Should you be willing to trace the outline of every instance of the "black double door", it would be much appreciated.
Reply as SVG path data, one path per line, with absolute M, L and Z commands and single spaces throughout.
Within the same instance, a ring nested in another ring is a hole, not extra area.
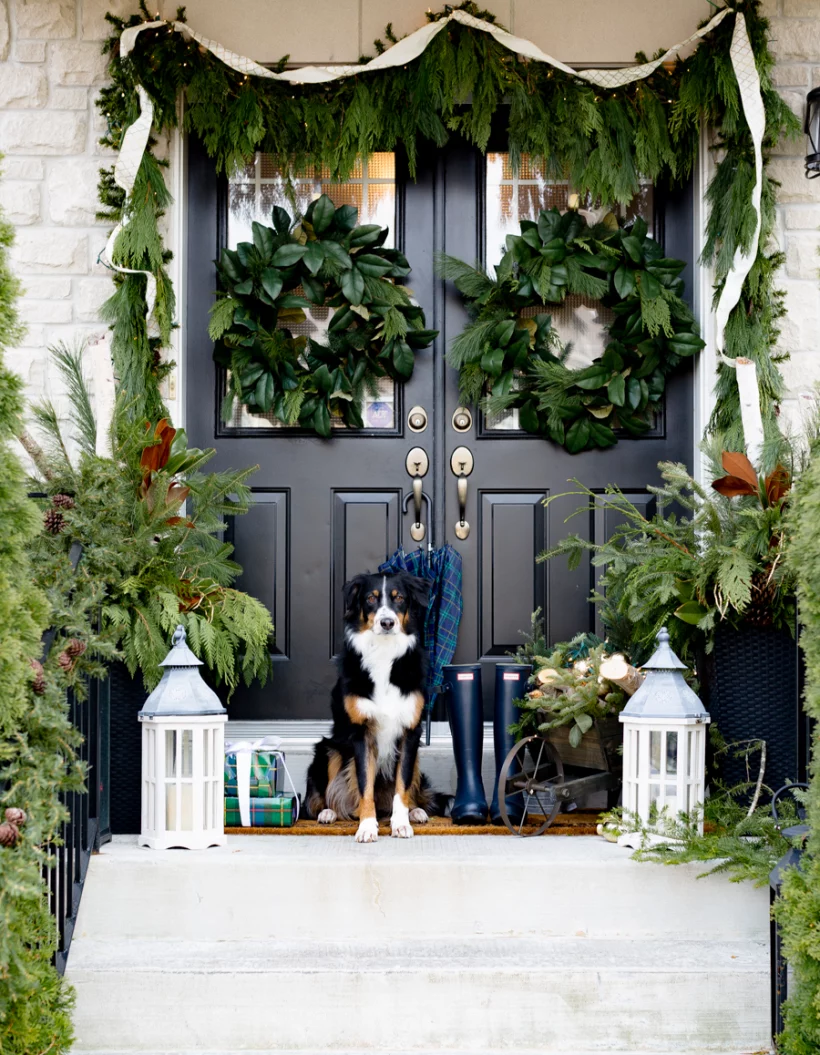
M 216 448 L 215 468 L 259 466 L 251 481 L 256 505 L 233 525 L 236 557 L 245 570 L 239 585 L 262 600 L 272 612 L 276 630 L 273 682 L 238 691 L 231 705 L 232 719 L 315 719 L 329 716 L 328 694 L 334 678 L 333 658 L 342 638 L 341 585 L 354 574 L 375 568 L 401 544 L 409 551 L 417 546 L 409 531 L 415 519 L 407 457 L 412 448 L 422 448 L 428 459 L 421 518 L 426 534 L 422 545 L 451 543 L 462 555 L 464 609 L 455 661 L 495 664 L 517 646 L 535 608 L 543 610 L 549 639 L 558 641 L 595 626 L 588 599 L 592 580 L 589 566 L 570 573 L 563 562 L 536 564 L 537 554 L 570 530 L 602 539 L 608 528 L 604 514 L 563 523 L 579 502 L 567 498 L 544 508 L 544 497 L 564 492 L 574 476 L 596 491 L 616 483 L 639 504 L 652 504 L 645 487 L 658 478 L 657 462 L 667 459 L 690 462 L 692 447 L 692 381 L 688 370 L 672 379 L 656 429 L 640 440 L 621 440 L 613 449 L 577 455 L 511 427 L 494 427 L 472 406 L 467 428 L 459 411 L 457 373 L 445 363 L 444 353 L 467 319 L 458 294 L 435 277 L 434 254 L 441 250 L 471 262 L 485 257 L 488 195 L 500 193 L 488 184 L 487 163 L 478 151 L 458 142 L 422 158 L 416 181 L 402 180 L 399 164 L 395 188 L 395 244 L 401 246 L 413 269 L 408 282 L 439 336 L 432 347 L 417 354 L 413 378 L 392 393 L 392 404 L 376 405 L 371 426 L 359 432 L 340 430 L 331 440 L 241 419 L 228 426 L 219 417 L 223 382 L 213 362 L 206 320 L 217 282 L 213 260 L 229 238 L 228 189 L 195 141 L 188 151 L 186 423 L 191 444 Z M 654 226 L 669 255 L 692 261 L 691 193 L 655 194 Z M 461 539 L 459 485 L 451 463 L 458 447 L 469 451 L 465 515 L 470 534 Z M 420 408 L 428 421 L 423 431 L 413 431 L 409 419 Z M 484 677 L 486 709 L 490 707 L 491 670 Z M 501 188 L 505 202 L 522 187 Z

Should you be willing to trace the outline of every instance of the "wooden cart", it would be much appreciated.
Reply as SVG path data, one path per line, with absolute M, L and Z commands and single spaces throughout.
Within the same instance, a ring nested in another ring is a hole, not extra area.
M 498 794 L 499 810 L 506 827 L 512 832 L 523 837 L 542 834 L 553 822 L 560 811 L 566 812 L 575 808 L 579 800 L 596 791 L 607 791 L 609 809 L 617 804 L 621 782 L 621 729 L 616 715 L 596 720 L 577 748 L 569 743 L 569 728 L 563 727 L 525 737 L 516 744 L 505 759 L 500 772 Z

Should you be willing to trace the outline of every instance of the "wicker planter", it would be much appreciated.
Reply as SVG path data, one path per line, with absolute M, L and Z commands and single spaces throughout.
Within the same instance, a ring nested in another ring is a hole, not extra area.
M 799 646 L 789 631 L 765 627 L 747 626 L 741 629 L 721 627 L 716 632 L 714 649 L 699 666 L 702 676 L 701 695 L 714 723 L 727 743 L 758 738 L 766 741 L 767 758 L 764 782 L 775 791 L 788 780 L 797 781 L 805 775 L 805 721 L 800 700 L 802 681 L 802 661 Z M 720 762 L 721 777 L 730 786 L 757 778 L 757 754 L 752 758 L 752 772 L 748 778 L 744 760 L 724 756 Z

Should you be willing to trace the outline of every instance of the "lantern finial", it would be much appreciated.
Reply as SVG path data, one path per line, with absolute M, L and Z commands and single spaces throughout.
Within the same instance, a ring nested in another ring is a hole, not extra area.
M 172 647 L 179 647 L 186 643 L 186 633 L 183 624 L 178 624 L 172 637 Z

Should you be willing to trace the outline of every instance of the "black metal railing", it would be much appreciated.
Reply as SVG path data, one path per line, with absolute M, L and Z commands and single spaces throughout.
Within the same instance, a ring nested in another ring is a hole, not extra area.
M 92 853 L 111 838 L 109 815 L 109 749 L 110 687 L 107 679 L 89 681 L 86 699 L 80 701 L 70 690 L 67 700 L 70 721 L 81 734 L 81 742 L 76 753 L 87 772 L 85 791 L 60 793 L 60 800 L 66 811 L 66 817 L 55 840 L 48 848 L 48 860 L 42 872 L 48 894 L 49 908 L 54 918 L 57 935 L 56 968 L 62 974 L 65 968 L 79 908 L 83 887 Z M 52 628 L 43 635 L 43 662 L 49 654 L 56 632 Z M 75 571 L 82 554 L 82 548 L 76 544 L 70 550 L 70 557 Z

